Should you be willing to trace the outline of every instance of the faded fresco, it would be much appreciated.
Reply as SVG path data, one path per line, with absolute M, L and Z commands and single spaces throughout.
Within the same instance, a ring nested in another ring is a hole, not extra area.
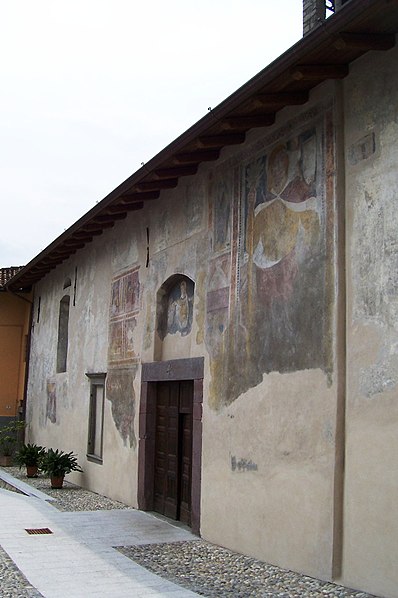
M 213 248 L 214 252 L 222 252 L 229 249 L 231 236 L 231 219 L 232 197 L 232 181 L 230 176 L 226 175 L 222 177 L 218 176 L 211 182 L 210 189 L 210 196 L 215 198 L 213 205 Z
M 183 230 L 189 236 L 199 231 L 203 226 L 203 214 L 205 202 L 205 194 L 204 183 L 199 179 L 195 180 L 195 184 L 188 184 L 185 190 L 184 205 L 183 213 L 185 218 Z
M 207 314 L 207 323 L 206 330 L 207 338 L 211 339 L 214 354 L 218 354 L 223 345 L 223 336 L 228 327 L 229 317 L 230 272 L 230 256 L 228 254 L 212 259 L 209 265 L 209 274 L 207 286 L 206 304 Z
M 164 339 L 167 334 L 179 334 L 182 336 L 186 336 L 190 333 L 192 328 L 193 314 L 194 282 L 186 277 L 178 276 L 176 280 L 171 287 L 164 295 L 161 300 L 158 317 L 158 333 L 161 339 Z
M 150 238 L 150 249 L 151 257 L 161 252 L 166 251 L 172 246 L 198 233 L 205 225 L 205 198 L 206 194 L 205 181 L 198 176 L 193 183 L 188 184 L 182 188 L 181 194 L 177 200 L 170 199 L 170 201 L 162 203 L 161 209 L 154 213 L 149 232 Z
M 140 293 L 139 270 L 134 269 L 112 280 L 109 331 L 109 349 L 108 358 L 110 365 L 116 365 L 130 362 L 138 357 L 135 350 L 137 343 L 135 339 L 135 331 L 137 323 L 137 318 L 140 308 Z
M 47 393 L 46 412 L 46 418 L 50 420 L 52 423 L 56 423 L 57 419 L 56 414 L 57 409 L 56 408 L 57 401 L 56 394 L 56 383 L 48 379 L 46 389 Z
M 116 368 L 109 370 L 106 380 L 106 399 L 111 402 L 112 417 L 117 428 L 125 444 L 135 448 L 136 440 L 134 429 L 135 405 L 136 399 L 134 389 L 134 383 L 137 366 L 132 367 L 123 369 Z
M 263 375 L 272 372 L 290 372 L 319 367 L 327 373 L 331 371 L 330 332 L 332 291 L 333 287 L 330 244 L 327 222 L 330 217 L 328 211 L 333 210 L 333 197 L 327 197 L 325 169 L 325 160 L 333 154 L 324 148 L 333 144 L 332 137 L 327 138 L 323 122 L 318 122 L 287 138 L 281 138 L 236 169 L 235 184 L 232 192 L 234 217 L 231 252 L 211 262 L 208 276 L 206 342 L 211 354 L 212 390 L 213 407 L 231 402 L 243 392 L 261 382 Z M 216 222 L 219 210 L 224 210 L 222 194 L 215 194 L 214 202 L 222 201 L 219 209 L 213 208 L 213 249 L 219 248 L 220 229 Z
M 352 241 L 352 252 L 355 266 L 352 277 L 354 285 L 353 304 L 353 317 L 356 322 L 378 328 L 383 339 L 373 363 L 359 370 L 359 383 L 361 395 L 368 398 L 377 396 L 396 387 L 398 383 L 398 336 L 397 332 L 398 312 L 398 271 L 396 266 L 398 258 L 397 227 L 398 222 L 396 206 L 396 188 L 391 179 L 382 193 L 366 175 L 362 174 L 362 183 L 357 185 L 358 192 L 353 201 L 354 213 L 354 227 L 355 235 Z M 356 165 L 372 156 L 373 152 L 369 153 L 365 150 L 373 149 L 376 142 L 375 137 L 369 135 L 350 148 L 350 156 L 355 156 L 356 160 L 351 163 Z M 395 156 L 391 155 L 389 169 L 391 173 L 395 172 Z

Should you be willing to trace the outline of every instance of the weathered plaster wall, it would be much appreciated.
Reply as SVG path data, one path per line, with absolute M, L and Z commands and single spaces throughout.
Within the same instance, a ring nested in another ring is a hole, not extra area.
M 28 408 L 30 438 L 43 444 L 77 452 L 84 471 L 83 475 L 75 474 L 75 479 L 94 490 L 135 505 L 137 492 L 137 472 L 138 402 L 140 394 L 140 365 L 143 353 L 146 360 L 153 361 L 155 356 L 155 336 L 159 342 L 157 330 L 157 293 L 165 281 L 177 273 L 184 274 L 191 281 L 196 280 L 198 267 L 206 258 L 203 234 L 206 224 L 206 205 L 200 181 L 193 189 L 189 184 L 181 185 L 176 195 L 158 202 L 118 223 L 57 269 L 37 285 L 34 324 L 32 334 L 32 350 Z M 85 374 L 107 372 L 104 427 L 103 464 L 86 461 L 90 382 Z M 169 348 L 164 351 L 163 358 L 169 358 L 172 350 L 174 356 L 193 356 L 204 352 L 190 341 L 199 335 L 193 305 L 193 289 L 189 286 L 187 294 L 187 326 L 179 329 L 177 319 L 184 319 L 183 299 L 179 300 L 175 290 L 172 300 L 176 306 L 176 315 L 167 332 Z M 70 294 L 69 341 L 66 372 L 56 373 L 57 337 L 60 300 Z M 149 236 L 150 259 L 147 267 L 147 227 Z M 67 277 L 72 283 L 63 289 Z M 40 297 L 40 317 L 37 321 Z
M 245 147 L 220 159 L 209 178 L 211 250 L 206 282 L 205 315 L 205 342 L 209 355 L 209 375 L 205 381 L 207 400 L 204 405 L 202 496 L 202 533 L 204 537 L 271 562 L 325 578 L 331 578 L 333 565 L 334 485 L 336 417 L 336 375 L 334 362 L 335 264 L 335 187 L 332 87 L 324 86 L 321 105 L 315 100 L 303 110 L 284 111 L 272 129 L 251 134 Z M 224 196 L 232 197 L 229 205 Z
M 238 551 L 245 552 L 269 562 L 330 579 L 332 563 L 333 489 L 335 410 L 334 390 L 327 387 L 326 376 L 318 369 L 312 373 L 269 374 L 263 384 L 250 390 L 219 414 L 207 411 L 204 419 L 203 490 L 203 514 L 202 535 L 215 542 L 221 542 Z
M 34 327 L 29 402 L 32 440 L 78 452 L 85 473 L 75 479 L 93 489 L 135 505 L 137 492 L 137 444 L 141 362 L 183 357 L 205 357 L 201 533 L 209 539 L 272 562 L 325 578 L 332 576 L 336 408 L 335 333 L 335 222 L 333 104 L 333 86 L 325 86 L 306 107 L 282 111 L 274 127 L 250 132 L 243 147 L 227 149 L 213 166 L 201 166 L 198 175 L 181 180 L 176 190 L 163 192 L 160 199 L 131 214 L 45 278 L 36 288 L 36 299 L 41 295 L 41 317 Z M 85 373 L 106 372 L 103 465 L 86 461 L 89 383 Z M 71 294 L 67 372 L 55 374 L 59 302 L 66 292 Z M 63 290 L 64 278 L 71 277 L 71 286 Z
M 121 418 L 119 408 L 115 407 L 111 391 L 105 403 L 104 426 L 104 460 L 102 465 L 86 461 L 90 384 L 85 374 L 108 372 L 107 381 L 115 381 L 108 367 L 108 337 L 110 321 L 111 284 L 115 269 L 113 256 L 116 242 L 120 242 L 122 252 L 124 248 L 115 231 L 109 231 L 79 253 L 76 259 L 69 260 L 36 287 L 35 316 L 32 334 L 31 371 L 29 385 L 28 418 L 31 423 L 29 434 L 31 438 L 46 445 L 77 452 L 84 471 L 82 475 L 75 474 L 75 479 L 88 487 L 130 503 L 134 503 L 134 486 L 130 478 L 124 479 L 116 484 L 113 472 L 126 465 L 129 470 L 134 470 L 134 458 L 129 449 L 135 438 L 134 428 L 124 423 L 131 415 L 131 404 L 138 389 L 133 386 L 130 390 L 130 410 L 126 407 L 126 418 Z M 65 294 L 70 294 L 69 343 L 66 372 L 56 373 L 56 363 L 59 302 Z M 71 278 L 71 286 L 63 289 L 65 278 Z M 37 312 L 40 296 L 40 319 L 37 323 Z M 131 367 L 122 371 L 125 376 Z
M 398 95 L 397 48 L 385 53 L 370 53 L 350 68 L 350 76 L 345 82 L 346 145 L 347 259 L 348 310 L 347 319 L 347 395 L 344 554 L 343 580 L 349 585 L 387 596 L 398 597 L 398 298 L 398 214 L 397 209 L 398 191 Z

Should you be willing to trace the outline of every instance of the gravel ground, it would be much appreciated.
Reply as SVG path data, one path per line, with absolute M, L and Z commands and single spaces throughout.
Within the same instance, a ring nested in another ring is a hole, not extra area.
M 16 566 L 4 550 L 0 546 L 0 598 L 39 598 L 43 596 L 29 583 L 25 577 Z
M 156 574 L 208 598 L 266 598 L 270 597 L 291 598 L 375 598 L 368 594 L 358 592 L 330 583 L 325 582 L 282 569 L 233 552 L 198 539 L 190 542 L 183 542 L 117 547 L 120 552 Z M 119 502 L 111 500 L 67 482 L 61 490 L 51 490 L 49 479 L 42 476 L 31 479 L 26 478 L 25 472 L 14 467 L 6 468 L 7 472 L 56 499 L 52 504 L 61 511 L 74 511 L 124 509 L 131 508 Z M 40 598 L 41 594 L 32 587 L 0 546 L 0 598 L 16 597 L 21 598 Z
M 4 470 L 11 475 L 29 484 L 55 499 L 51 504 L 61 511 L 87 511 L 100 510 L 127 509 L 131 508 L 122 503 L 118 502 L 81 488 L 65 480 L 63 489 L 51 489 L 49 478 L 42 475 L 36 478 L 27 478 L 24 470 L 17 467 L 8 467 Z
M 358 592 L 330 583 L 324 582 L 267 564 L 249 557 L 229 551 L 201 540 L 197 541 L 118 547 L 119 551 L 156 574 L 208 598 L 266 598 L 270 597 L 289 598 L 313 598 L 317 597 L 356 598 L 372 598 L 369 594 Z

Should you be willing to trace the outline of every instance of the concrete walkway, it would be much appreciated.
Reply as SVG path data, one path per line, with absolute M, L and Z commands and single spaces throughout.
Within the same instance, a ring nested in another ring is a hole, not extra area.
M 151 573 L 114 549 L 113 546 L 143 544 L 198 539 L 189 532 L 141 511 L 121 510 L 78 512 L 60 512 L 47 502 L 38 497 L 24 495 L 0 489 L 0 544 L 31 584 L 46 598 L 103 598 L 150 597 L 185 598 L 198 595 Z M 29 535 L 26 530 L 48 528 L 53 533 Z

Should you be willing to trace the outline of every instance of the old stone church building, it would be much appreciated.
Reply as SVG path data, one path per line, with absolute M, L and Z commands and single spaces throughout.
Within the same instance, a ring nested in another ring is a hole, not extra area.
M 30 359 L 26 407 L 29 441 L 76 452 L 84 471 L 71 479 L 88 488 L 128 504 L 186 522 L 205 539 L 280 566 L 384 596 L 398 597 L 398 68 L 398 3 L 390 0 L 348 0 L 334 3 L 304 0 L 304 38 L 200 120 L 101 201 L 10 280 L 9 290 L 34 289 Z M 335 12 L 325 19 L 326 4 Z

